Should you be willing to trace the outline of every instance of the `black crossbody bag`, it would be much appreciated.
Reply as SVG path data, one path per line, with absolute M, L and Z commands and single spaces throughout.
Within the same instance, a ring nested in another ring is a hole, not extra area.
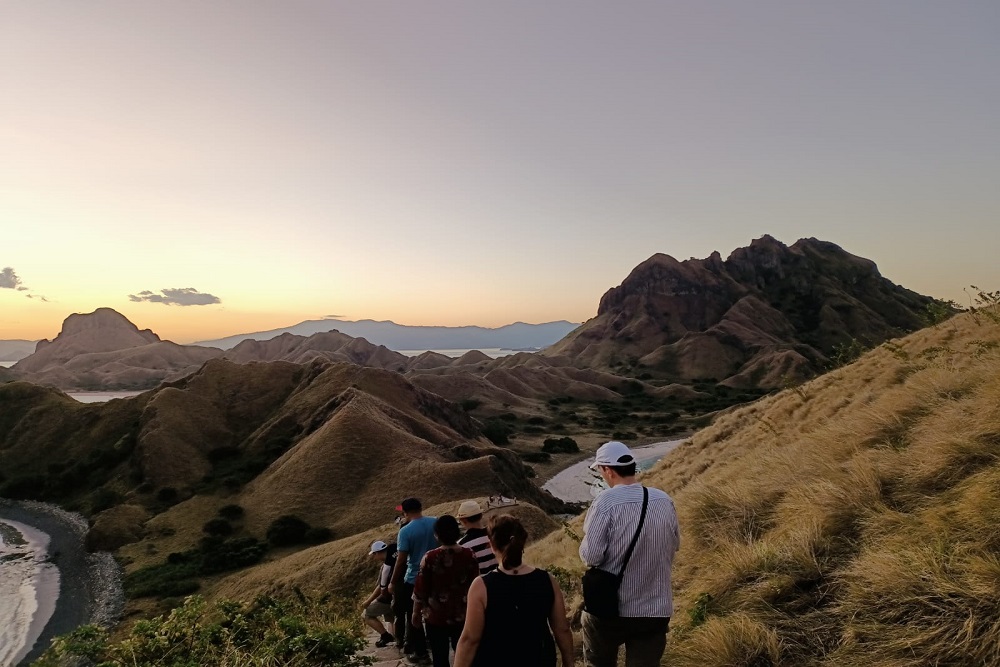
M 643 502 L 639 522 L 626 554 L 618 575 L 593 567 L 589 568 L 582 577 L 582 583 L 585 609 L 589 614 L 601 618 L 613 618 L 619 616 L 619 589 L 623 580 L 625 571 L 637 542 L 639 535 L 644 523 L 648 504 L 648 489 L 643 485 Z

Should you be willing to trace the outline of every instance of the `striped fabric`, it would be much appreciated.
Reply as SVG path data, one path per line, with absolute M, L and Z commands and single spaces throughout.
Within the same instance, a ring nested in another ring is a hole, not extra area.
M 463 537 L 459 540 L 459 544 L 467 548 L 472 550 L 477 559 L 479 567 L 480 574 L 485 574 L 491 571 L 497 567 L 498 562 L 489 543 L 488 535 L 486 529 L 480 528 L 470 528 Z
M 619 614 L 624 617 L 670 617 L 673 613 L 671 578 L 672 561 L 680 543 L 679 530 L 676 513 L 672 499 L 662 490 L 647 487 L 649 491 L 649 502 L 645 522 L 626 570 L 619 594 Z M 637 483 L 629 485 L 618 485 L 602 492 L 588 510 L 584 525 L 585 535 L 580 548 L 580 555 L 585 564 L 617 574 L 639 521 L 643 499 L 642 485 Z

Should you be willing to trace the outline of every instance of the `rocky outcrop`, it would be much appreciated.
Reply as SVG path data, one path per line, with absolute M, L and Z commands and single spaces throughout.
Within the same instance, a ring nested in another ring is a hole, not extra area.
M 101 308 L 89 314 L 74 314 L 65 319 L 61 333 L 51 341 L 38 341 L 35 353 L 19 361 L 11 370 L 19 379 L 67 390 L 97 390 L 146 389 L 154 387 L 161 382 L 190 374 L 207 360 L 221 355 L 221 350 L 194 346 L 185 346 L 162 340 L 150 330 L 141 330 L 121 314 L 109 308 Z
M 826 367 L 838 347 L 856 341 L 867 347 L 923 327 L 925 310 L 934 300 L 898 286 L 881 276 L 874 262 L 848 253 L 834 244 L 814 239 L 803 239 L 789 247 L 767 235 L 732 253 L 725 261 L 718 252 L 707 258 L 682 261 L 659 253 L 636 267 L 620 286 L 609 290 L 600 301 L 597 316 L 539 355 L 579 366 L 680 381 L 709 380 L 735 387 L 777 387 L 809 377 Z

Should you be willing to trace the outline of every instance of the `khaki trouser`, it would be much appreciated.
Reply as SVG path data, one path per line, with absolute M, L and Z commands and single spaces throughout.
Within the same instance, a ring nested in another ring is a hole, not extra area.
M 666 646 L 666 639 L 669 623 L 669 617 L 598 618 L 584 611 L 582 616 L 584 659 L 587 667 L 616 667 L 619 648 L 625 646 L 625 667 L 658 667 Z

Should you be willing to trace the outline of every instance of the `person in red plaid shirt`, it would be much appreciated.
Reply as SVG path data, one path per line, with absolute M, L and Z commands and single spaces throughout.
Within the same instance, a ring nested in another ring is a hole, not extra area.
M 434 533 L 442 546 L 427 552 L 421 563 L 414 590 L 413 625 L 419 626 L 422 615 L 431 651 L 434 667 L 448 667 L 450 649 L 455 648 L 464 628 L 468 591 L 474 579 L 479 576 L 478 561 L 471 550 L 457 544 L 460 533 L 458 521 L 452 515 L 445 515 L 435 520 Z

